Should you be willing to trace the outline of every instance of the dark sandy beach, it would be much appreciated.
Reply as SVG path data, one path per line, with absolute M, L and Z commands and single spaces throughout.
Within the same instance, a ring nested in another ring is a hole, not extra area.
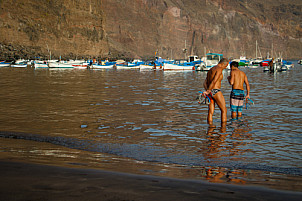
M 119 201 L 142 200 L 146 201 L 163 200 L 244 200 L 301 200 L 302 192 L 278 191 L 260 187 L 248 186 L 238 186 L 222 184 L 215 184 L 194 180 L 185 180 L 148 176 L 137 175 L 90 169 L 80 169 L 50 166 L 16 162 L 0 161 L 1 172 L 0 170 L 1 177 L 0 198 L 5 201 L 16 200 L 70 200 L 74 201 L 79 200 L 100 200 L 111 201 L 115 200 Z

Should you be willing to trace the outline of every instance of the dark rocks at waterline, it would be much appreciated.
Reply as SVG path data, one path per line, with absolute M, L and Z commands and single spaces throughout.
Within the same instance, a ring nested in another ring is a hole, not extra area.
M 0 60 L 14 60 L 22 58 L 23 59 L 28 59 L 43 58 L 47 58 L 47 55 L 42 53 L 41 52 L 41 48 L 37 46 L 36 47 L 32 46 L 33 47 L 20 45 L 4 44 L 0 44 Z
M 26 46 L 22 45 L 2 44 L 0 42 L 0 61 L 4 60 L 9 61 L 13 61 L 19 59 L 24 59 L 33 60 L 37 59 L 44 60 L 50 59 L 50 54 L 42 51 L 41 47 L 37 46 Z M 91 57 L 87 55 L 83 56 L 75 55 L 72 53 L 68 53 L 70 54 L 60 55 L 54 55 L 53 53 L 52 57 L 53 59 L 57 59 L 61 58 L 63 60 L 74 59 L 79 58 L 77 59 L 91 58 Z

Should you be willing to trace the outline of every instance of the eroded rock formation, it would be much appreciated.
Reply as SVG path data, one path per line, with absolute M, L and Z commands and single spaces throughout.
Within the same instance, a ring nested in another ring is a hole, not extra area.
M 0 0 L 1 11 L 0 26 L 0 57 L 19 57 L 46 56 L 51 55 L 56 58 L 60 55 L 67 57 L 118 57 L 147 58 L 154 57 L 155 52 L 166 58 L 183 58 L 187 55 L 192 54 L 203 56 L 205 52 L 213 52 L 222 53 L 227 57 L 238 57 L 242 55 L 249 57 L 255 57 L 255 44 L 257 39 L 263 57 L 273 52 L 274 57 L 281 55 L 287 59 L 302 58 L 302 2 L 298 0 L 269 0 L 265 1 L 255 0 L 251 1 L 243 0 L 133 0 L 129 1 L 119 0 Z M 186 48 L 186 52 L 182 51 Z

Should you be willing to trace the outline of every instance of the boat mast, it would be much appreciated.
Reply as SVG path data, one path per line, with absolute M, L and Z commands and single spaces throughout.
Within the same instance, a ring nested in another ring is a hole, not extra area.
M 185 55 L 185 60 L 187 58 L 186 53 L 187 52 L 186 45 L 186 39 L 185 41 L 185 47 L 184 51 Z
M 255 57 L 257 60 L 257 39 L 256 41 L 256 50 L 255 54 L 256 52 L 256 57 Z

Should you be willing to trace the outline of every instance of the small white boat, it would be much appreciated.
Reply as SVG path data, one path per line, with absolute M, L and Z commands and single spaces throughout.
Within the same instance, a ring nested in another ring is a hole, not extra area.
M 34 67 L 37 68 L 48 68 L 48 65 L 46 61 L 42 62 L 44 61 L 34 61 Z
M 25 64 L 11 64 L 11 67 L 18 68 L 27 68 L 27 63 Z
M 140 71 L 148 71 L 153 70 L 154 66 L 150 65 L 141 64 L 140 67 Z
M 41 63 L 37 63 L 33 66 L 35 66 L 35 68 L 48 68 L 48 64 Z
M 189 62 L 186 62 L 182 63 L 173 63 L 175 64 L 166 63 L 164 64 L 163 69 L 164 71 L 171 70 L 178 71 L 176 70 L 180 71 L 191 70 L 189 71 L 195 70 L 195 69 L 194 65 L 196 64 Z
M 284 65 L 280 66 L 281 67 L 277 70 L 279 71 L 283 72 L 281 71 L 287 71 L 288 70 L 287 66 Z
M 116 68 L 119 69 L 139 69 L 140 68 L 140 64 L 136 64 L 125 62 L 127 63 L 120 64 L 116 64 Z
M 56 62 L 54 63 L 52 62 L 48 64 L 49 68 L 73 68 L 75 67 L 71 64 L 65 63 Z
M 93 64 L 89 67 L 92 69 L 110 69 L 114 67 L 114 64 Z

